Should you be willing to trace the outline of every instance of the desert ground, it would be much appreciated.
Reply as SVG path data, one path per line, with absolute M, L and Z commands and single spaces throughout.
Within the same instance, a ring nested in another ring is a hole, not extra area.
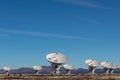
M 64 75 L 60 74 L 61 75 L 47 74 L 34 75 L 28 74 L 10 74 L 9 76 L 4 74 L 0 74 L 0 80 L 120 80 L 120 75 L 116 74 L 118 75 L 106 75 L 102 74 L 98 75 L 99 74 L 95 75 L 81 74 L 77 75 L 73 74 L 69 75 L 65 75 L 64 73 Z

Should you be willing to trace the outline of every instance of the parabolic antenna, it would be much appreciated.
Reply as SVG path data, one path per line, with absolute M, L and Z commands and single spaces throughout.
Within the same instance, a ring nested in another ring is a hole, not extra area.
M 88 65 L 89 69 L 89 70 L 93 75 L 94 73 L 96 68 L 100 65 L 99 62 L 93 59 L 88 59 L 84 62 Z
M 62 64 L 66 62 L 67 61 L 67 57 L 64 55 L 60 53 L 51 53 L 46 56 L 46 57 L 49 62 L 57 64 Z
M 105 68 L 109 68 L 107 69 L 111 68 L 112 63 L 111 65 L 111 63 L 106 61 L 107 62 L 101 62 L 101 66 Z
M 2 69 L 6 72 L 7 76 L 12 69 L 9 67 L 5 67 Z
M 64 68 L 69 72 L 66 74 L 70 74 L 72 72 L 70 71 L 74 69 L 72 65 L 66 64 L 65 63 Z
M 35 66 L 37 65 L 33 66 L 33 68 L 36 72 L 36 74 L 39 74 L 40 70 L 42 70 L 42 67 L 40 66 Z
M 55 73 L 59 74 L 60 65 L 64 64 L 67 60 L 67 57 L 64 55 L 60 53 L 51 53 L 47 55 L 46 58 L 51 64 L 53 69 L 53 73 Z
M 110 68 L 115 69 L 117 68 L 117 65 L 116 64 L 112 64 L 112 67 Z
M 117 65 L 114 64 L 106 61 L 107 62 L 101 62 L 101 66 L 103 67 L 105 72 L 107 73 L 105 74 L 113 74 L 115 68 L 116 70 L 117 66 Z
M 91 63 L 93 60 L 92 59 L 88 59 L 84 62 L 87 64 Z
M 106 74 L 109 74 L 110 70 L 110 67 L 111 63 L 110 63 L 106 61 L 107 62 L 101 62 L 101 66 L 103 67 Z
M 101 62 L 101 66 L 103 67 L 107 67 L 108 66 L 108 62 Z

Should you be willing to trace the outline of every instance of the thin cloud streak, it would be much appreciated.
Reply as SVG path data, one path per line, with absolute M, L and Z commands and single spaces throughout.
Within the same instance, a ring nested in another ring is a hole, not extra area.
M 10 36 L 10 34 L 0 34 L 0 37 L 6 36 Z
M 75 18 L 89 22 L 95 24 L 99 24 L 100 26 L 101 23 L 93 19 L 82 16 L 75 14 L 69 14 L 69 16 L 75 17 Z
M 83 0 L 55 0 L 53 1 L 58 1 L 68 3 L 76 4 L 82 6 L 90 7 L 97 8 L 105 9 L 109 9 L 109 8 L 102 6 L 96 3 L 90 2 Z
M 17 34 L 28 35 L 33 36 L 46 37 L 50 37 L 59 38 L 72 39 L 85 40 L 92 40 L 92 39 L 84 37 L 74 36 L 64 35 L 56 34 L 48 33 L 36 32 L 28 31 L 20 30 L 6 29 L 0 29 L 1 32 L 12 33 L 13 34 Z
M 85 20 L 94 24 L 102 24 L 97 21 L 89 18 L 82 18 Z

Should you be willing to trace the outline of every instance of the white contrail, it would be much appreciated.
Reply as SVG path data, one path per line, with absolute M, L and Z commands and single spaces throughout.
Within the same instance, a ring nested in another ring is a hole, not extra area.
M 81 19 L 94 24 L 99 24 L 100 26 L 101 23 L 93 19 L 85 17 L 80 15 L 74 14 L 70 14 L 68 15 L 76 18 Z
M 18 34 L 29 35 L 34 36 L 38 36 L 51 37 L 60 38 L 73 39 L 79 39 L 88 40 L 92 40 L 92 39 L 84 37 L 74 36 L 65 35 L 55 34 L 49 33 L 35 32 L 29 31 L 21 30 L 7 29 L 0 29 L 0 31 L 6 33 L 4 32 L 9 33 Z
M 83 0 L 55 0 L 53 1 L 58 1 L 68 3 L 76 4 L 82 6 L 90 7 L 103 9 L 109 9 L 109 8 L 102 6 L 96 3 L 91 2 L 89 1 L 90 2 Z
M 0 36 L 9 36 L 11 35 L 7 34 L 0 33 Z

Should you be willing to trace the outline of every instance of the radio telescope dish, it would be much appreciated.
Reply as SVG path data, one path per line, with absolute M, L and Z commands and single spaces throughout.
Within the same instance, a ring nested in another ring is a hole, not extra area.
M 4 67 L 3 70 L 7 73 L 5 74 L 9 75 L 9 73 L 12 69 L 9 67 Z
M 60 65 L 64 64 L 67 60 L 67 57 L 64 55 L 60 53 L 51 53 L 47 55 L 46 58 L 49 62 L 50 62 L 53 69 L 53 73 L 59 74 L 60 72 L 59 73 Z
M 70 74 L 72 72 L 70 71 L 74 69 L 72 65 L 66 64 L 65 63 L 64 68 L 69 72 L 66 74 Z
M 113 74 L 115 68 L 116 70 L 117 66 L 117 65 L 114 64 L 106 61 L 107 62 L 101 62 L 101 66 L 103 67 L 106 74 Z
M 93 59 L 88 59 L 84 62 L 88 65 L 89 69 L 89 71 L 93 74 L 95 74 L 95 69 L 100 65 L 99 62 Z
M 35 66 L 37 65 L 33 66 L 33 68 L 36 72 L 37 76 L 39 73 L 41 69 L 42 71 L 42 67 L 40 66 Z
M 84 62 L 87 64 L 91 63 L 93 60 L 92 59 L 88 59 Z

